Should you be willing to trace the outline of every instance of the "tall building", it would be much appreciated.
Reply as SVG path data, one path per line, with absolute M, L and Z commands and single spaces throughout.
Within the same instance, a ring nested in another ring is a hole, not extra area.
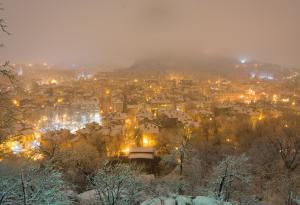
M 104 115 L 106 115 L 111 112 L 113 108 L 112 105 L 112 97 L 111 90 L 107 88 L 106 88 L 101 91 L 100 102 L 100 112 Z

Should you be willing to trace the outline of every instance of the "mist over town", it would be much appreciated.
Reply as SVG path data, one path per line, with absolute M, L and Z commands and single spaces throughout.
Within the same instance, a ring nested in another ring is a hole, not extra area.
M 300 205 L 300 40 L 300 2 L 296 0 L 244 0 L 198 0 L 115 0 L 67 0 L 63 1 L 53 0 L 2 0 L 0 6 L 0 29 L 1 33 L 0 64 L 0 205 L 211 205 Z

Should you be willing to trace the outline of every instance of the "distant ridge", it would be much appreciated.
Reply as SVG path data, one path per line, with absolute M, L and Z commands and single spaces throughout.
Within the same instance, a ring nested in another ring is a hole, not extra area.
M 236 59 L 227 57 L 207 55 L 195 57 L 159 57 L 143 59 L 136 62 L 131 66 L 126 71 L 139 74 L 144 74 L 156 72 L 162 73 L 163 72 L 179 72 L 200 74 L 201 73 L 207 73 L 223 75 L 250 75 L 251 72 L 271 72 L 275 75 L 278 75 L 284 72 L 288 71 L 289 68 L 285 68 L 279 65 L 268 63 L 264 63 L 257 61 L 252 60 L 252 61 L 241 63 L 239 59 Z

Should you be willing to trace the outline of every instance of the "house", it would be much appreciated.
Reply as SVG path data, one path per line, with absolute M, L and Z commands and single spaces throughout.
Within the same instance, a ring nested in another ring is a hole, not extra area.
M 155 154 L 153 153 L 155 153 L 154 148 L 148 148 L 140 147 L 136 147 L 138 148 L 134 148 L 130 149 L 128 156 L 129 159 L 153 159 L 155 158 Z
M 158 164 L 160 160 L 160 158 L 155 155 L 155 150 L 154 148 L 146 147 L 148 148 L 142 147 L 137 147 L 135 148 L 131 148 L 129 152 L 128 157 L 129 162 L 134 164 L 141 168 L 144 171 L 151 174 L 158 174 Z

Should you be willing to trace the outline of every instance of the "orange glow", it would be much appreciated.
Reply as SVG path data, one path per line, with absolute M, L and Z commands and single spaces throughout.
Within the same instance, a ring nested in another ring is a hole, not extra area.
M 258 118 L 259 121 L 263 120 L 264 118 L 263 114 L 261 112 Z
M 228 138 L 227 137 L 226 142 L 230 143 L 228 142 L 232 142 L 232 139 Z
M 19 107 L 20 105 L 19 101 L 15 99 L 11 102 L 16 106 Z
M 63 103 L 64 101 L 64 99 L 62 98 L 58 98 L 57 101 L 57 103 Z
M 0 149 L 1 152 L 8 154 L 20 155 L 29 158 L 27 159 L 37 160 L 42 158 L 41 154 L 40 153 L 36 153 L 37 149 L 40 145 L 40 137 L 41 137 L 39 133 L 34 133 L 34 134 L 15 136 L 14 138 L 13 136 L 9 138 L 10 139 L 1 144 Z
M 41 134 L 39 133 L 35 133 L 34 135 L 36 139 L 40 139 L 41 138 Z
M 250 95 L 255 95 L 255 91 L 252 89 L 250 89 L 246 92 Z
M 133 122 L 129 119 L 126 119 L 125 122 L 128 126 L 129 125 Z
M 130 148 L 128 147 L 126 148 L 121 151 L 126 154 L 129 154 L 130 150 Z
M 278 97 L 275 93 L 272 98 L 273 101 L 276 102 L 278 101 Z
M 142 140 L 143 147 L 151 147 L 155 146 L 156 142 L 153 138 L 154 137 L 144 134 Z
M 145 137 L 143 139 L 143 143 L 146 147 L 149 143 L 149 140 Z
M 35 161 L 36 161 L 40 160 L 44 158 L 42 154 L 36 154 L 30 158 Z

